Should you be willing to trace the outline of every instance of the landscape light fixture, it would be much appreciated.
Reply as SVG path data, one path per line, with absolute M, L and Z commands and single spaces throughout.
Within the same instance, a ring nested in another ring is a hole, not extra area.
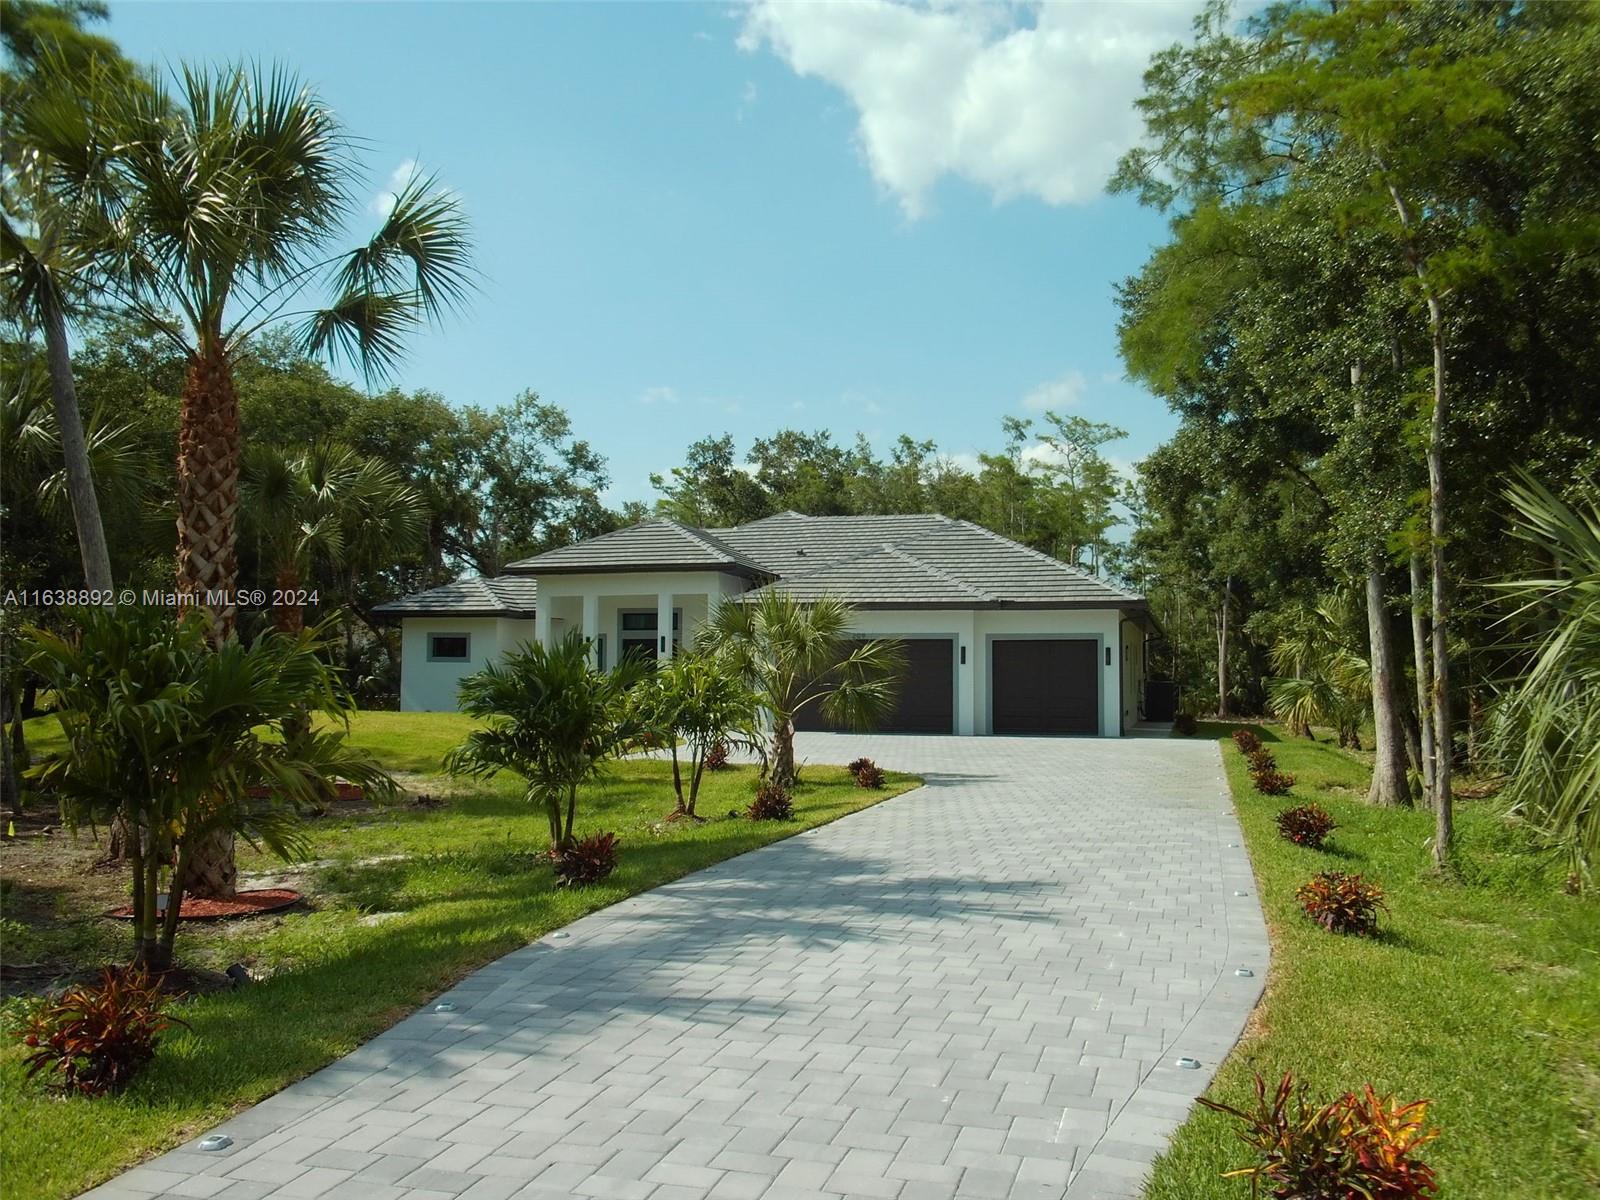
M 205 1136 L 199 1141 L 198 1147 L 201 1151 L 212 1152 L 223 1150 L 232 1144 L 232 1139 L 228 1135 L 218 1133 Z

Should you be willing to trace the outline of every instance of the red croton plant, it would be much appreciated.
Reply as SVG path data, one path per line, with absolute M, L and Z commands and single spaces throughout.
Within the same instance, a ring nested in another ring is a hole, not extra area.
M 1268 1195 L 1277 1200 L 1407 1200 L 1435 1195 L 1438 1186 L 1434 1170 L 1415 1156 L 1418 1150 L 1439 1135 L 1436 1129 L 1425 1128 L 1429 1100 L 1401 1103 L 1392 1096 L 1379 1097 L 1370 1084 L 1320 1106 L 1310 1100 L 1304 1083 L 1298 1087 L 1288 1071 L 1269 1097 L 1266 1081 L 1258 1075 L 1255 1081 L 1256 1103 L 1252 1109 L 1240 1109 L 1201 1097 L 1201 1105 L 1239 1120 L 1238 1137 L 1258 1155 L 1256 1164 L 1223 1173 L 1226 1178 L 1249 1179 L 1253 1196 Z
M 140 968 L 106 968 L 99 984 L 73 986 L 56 998 L 39 1001 L 28 1014 L 20 1038 L 30 1052 L 25 1059 L 28 1077 L 51 1073 L 63 1090 L 85 1095 L 101 1095 L 121 1090 L 154 1055 L 162 1033 L 174 1025 L 187 1025 L 164 1011 L 169 999 L 150 975 Z

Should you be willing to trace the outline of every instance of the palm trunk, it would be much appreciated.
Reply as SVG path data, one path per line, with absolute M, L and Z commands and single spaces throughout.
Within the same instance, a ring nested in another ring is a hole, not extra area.
M 670 749 L 672 771 L 672 780 L 675 797 L 675 805 L 674 816 L 682 816 L 687 814 L 687 807 L 684 794 L 676 737 L 673 737 Z
M 198 837 L 187 849 L 183 862 L 174 872 L 173 891 L 205 899 L 231 899 L 237 895 L 237 868 L 235 860 L 235 835 L 231 829 L 219 829 Z
M 1395 681 L 1399 674 L 1384 594 L 1382 563 L 1374 552 L 1367 563 L 1366 590 L 1370 658 L 1375 760 L 1367 801 L 1378 806 L 1400 806 L 1410 804 L 1410 794 L 1407 782 L 1405 740 L 1396 698 Z
M 1428 659 L 1428 637 L 1425 606 L 1426 584 L 1421 554 L 1414 551 L 1410 559 L 1410 573 L 1412 594 L 1411 615 L 1419 738 L 1420 769 L 1426 801 L 1431 808 L 1435 803 L 1434 774 L 1435 753 L 1430 698 L 1432 692 Z
M 277 629 L 291 635 L 298 635 L 304 628 L 303 608 L 298 598 L 302 583 L 298 566 L 290 560 L 278 566 L 274 582 L 278 603 L 274 605 L 274 624 Z
M 112 604 L 113 579 L 101 515 L 98 505 L 74 381 L 64 317 L 52 279 L 38 291 L 54 410 L 61 443 L 68 491 L 87 589 L 104 593 L 103 603 Z
M 791 718 L 784 718 L 774 721 L 773 742 L 773 759 L 771 779 L 774 784 L 785 789 L 793 789 L 795 778 L 794 745 L 793 746 L 794 726 Z
M 565 826 L 562 842 L 563 849 L 572 845 L 574 838 L 574 832 L 576 801 L 578 786 L 575 782 L 568 786 L 568 793 Z
M 212 638 L 219 643 L 233 632 L 237 613 L 234 594 L 237 583 L 237 518 L 241 447 L 237 396 L 229 360 L 215 338 L 203 338 L 198 352 L 190 358 L 181 400 L 178 459 L 178 591 L 187 598 L 186 605 L 206 608 L 213 618 Z
M 687 814 L 691 819 L 698 820 L 696 812 L 697 799 L 705 767 L 705 757 L 702 752 L 698 757 L 692 769 Z

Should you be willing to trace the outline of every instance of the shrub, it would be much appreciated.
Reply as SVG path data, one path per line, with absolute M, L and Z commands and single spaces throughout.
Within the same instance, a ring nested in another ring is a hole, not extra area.
M 1276 761 L 1271 752 L 1258 745 L 1256 749 L 1247 752 L 1247 760 L 1252 773 L 1270 772 L 1276 769 Z
M 570 887 L 591 885 L 605 879 L 615 868 L 618 839 L 615 833 L 606 832 L 576 841 L 553 857 L 558 886 Z
M 874 764 L 868 764 L 855 774 L 855 781 L 858 787 L 868 789 L 882 789 L 885 784 L 885 774 L 883 770 Z
M 1257 791 L 1266 795 L 1286 795 L 1293 788 L 1295 776 L 1275 770 L 1269 770 L 1254 774 L 1251 779 Z
M 1194 713 L 1182 712 L 1177 715 L 1174 721 L 1174 729 L 1179 735 L 1187 737 L 1194 736 L 1198 730 L 1198 723 Z
M 1241 753 L 1248 756 L 1263 749 L 1260 739 L 1253 730 L 1241 727 L 1234 730 L 1231 736 Z
M 728 768 L 729 762 L 730 747 L 726 741 L 716 741 L 707 751 L 704 757 L 704 765 L 707 770 L 720 771 Z
M 93 1097 L 121 1090 L 154 1055 L 162 1033 L 173 1025 L 185 1023 L 164 1013 L 167 999 L 143 969 L 106 969 L 99 984 L 74 986 L 53 1000 L 41 1000 L 28 1014 L 19 1038 L 32 1052 L 25 1058 L 29 1078 L 47 1072 L 55 1075 L 64 1089 Z
M 1277 817 L 1277 823 L 1281 836 L 1292 843 L 1313 848 L 1322 848 L 1326 838 L 1337 826 L 1331 815 L 1321 807 L 1315 804 L 1294 807 L 1281 811 Z
M 1360 875 L 1337 872 L 1323 872 L 1315 875 L 1297 890 L 1296 898 L 1305 912 L 1326 929 L 1334 933 L 1368 935 L 1376 933 L 1380 911 L 1387 911 L 1381 886 L 1366 880 Z
M 855 780 L 858 787 L 876 789 L 883 788 L 886 774 L 869 758 L 862 757 L 850 762 L 846 768 Z
M 758 790 L 754 800 L 747 810 L 747 816 L 752 820 L 785 821 L 793 818 L 793 802 L 791 793 L 787 788 L 775 783 L 765 783 Z
M 1253 1193 L 1303 1200 L 1410 1200 L 1435 1194 L 1438 1186 L 1432 1168 L 1414 1157 L 1417 1150 L 1437 1136 L 1437 1130 L 1423 1130 L 1429 1103 L 1426 1099 L 1400 1105 L 1392 1096 L 1379 1099 L 1369 1083 L 1361 1094 L 1347 1093 L 1323 1107 L 1311 1103 L 1303 1083 L 1298 1089 L 1287 1072 L 1269 1100 L 1265 1080 L 1256 1076 L 1256 1105 L 1245 1111 L 1201 1097 L 1200 1104 L 1241 1121 L 1238 1137 L 1258 1154 L 1257 1164 L 1225 1173 L 1225 1177 L 1250 1179 Z

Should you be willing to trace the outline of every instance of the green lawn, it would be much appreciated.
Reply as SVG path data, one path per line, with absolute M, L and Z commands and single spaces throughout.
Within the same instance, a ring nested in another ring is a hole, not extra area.
M 1432 813 L 1376 810 L 1361 802 L 1368 774 L 1365 764 L 1331 746 L 1298 740 L 1272 742 L 1280 767 L 1298 777 L 1292 798 L 1261 797 L 1252 790 L 1241 754 L 1225 740 L 1224 757 L 1271 928 L 1273 964 L 1265 997 L 1246 1039 L 1222 1067 L 1209 1095 L 1242 1106 L 1257 1071 L 1273 1082 L 1290 1069 L 1327 1098 L 1367 1082 L 1408 1099 L 1430 1097 L 1441 1136 L 1423 1156 L 1436 1166 L 1446 1200 L 1590 1200 L 1600 1184 L 1600 903 L 1563 894 L 1561 865 L 1531 857 L 1487 803 L 1458 803 L 1462 882 L 1442 883 L 1428 874 Z M 1153 1200 L 1243 1200 L 1249 1187 L 1218 1175 L 1249 1160 L 1226 1118 L 1197 1109 L 1157 1165 L 1146 1195 Z M 1331 869 L 1360 872 L 1384 884 L 1392 912 L 1385 934 L 1377 940 L 1342 938 L 1322 932 L 1299 912 L 1292 893 L 1311 873 Z M 1323 853 L 1294 846 L 1279 838 L 1273 818 L 1282 807 L 1309 801 L 1324 805 L 1340 824 Z M 1210 725 L 1201 734 L 1218 738 L 1229 731 Z
M 471 725 L 456 715 L 373 713 L 357 717 L 353 734 L 417 789 L 450 796 L 448 806 L 437 810 L 403 807 L 315 821 L 313 855 L 334 861 L 314 875 L 315 910 L 227 926 L 179 942 L 180 958 L 214 967 L 239 958 L 273 974 L 267 981 L 241 991 L 211 994 L 181 1007 L 192 1029 L 171 1034 L 153 1065 L 121 1096 L 103 1100 L 54 1099 L 23 1080 L 18 1049 L 9 1040 L 0 1055 L 0 1192 L 10 1200 L 68 1197 L 185 1138 L 351 1050 L 475 968 L 587 913 L 721 860 L 837 818 L 917 785 L 914 778 L 893 774 L 885 791 L 858 790 L 840 767 L 807 767 L 792 823 L 756 823 L 727 816 L 751 798 L 752 767 L 707 775 L 699 806 L 708 823 L 652 829 L 671 806 L 669 766 L 662 762 L 626 761 L 582 793 L 579 832 L 616 830 L 623 839 L 618 869 L 604 884 L 584 891 L 556 891 L 548 868 L 528 865 L 546 841 L 545 820 L 520 801 L 515 780 L 460 786 L 437 776 L 440 757 Z M 242 853 L 242 870 L 267 869 L 272 861 Z M 361 866 L 357 860 L 401 854 L 405 859 Z M 33 742 L 36 753 L 49 733 L 42 726 Z M 375 913 L 399 914 L 372 924 Z

